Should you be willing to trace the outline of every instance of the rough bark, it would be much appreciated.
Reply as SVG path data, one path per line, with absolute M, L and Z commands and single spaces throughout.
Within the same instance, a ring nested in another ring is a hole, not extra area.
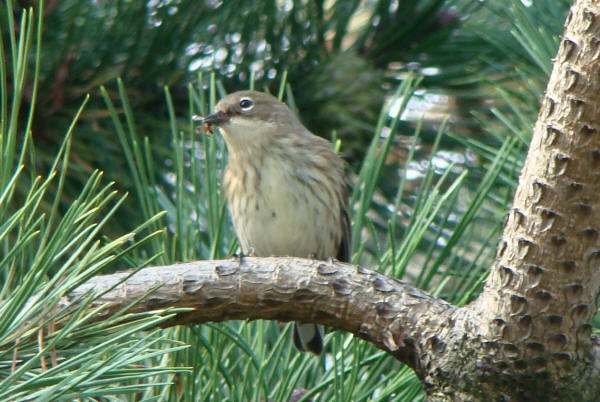
M 328 262 L 287 257 L 255 258 L 246 256 L 241 264 L 237 259 L 193 262 L 143 269 L 123 281 L 130 273 L 119 273 L 92 278 L 69 295 L 70 300 L 78 300 L 91 292 L 103 295 L 95 300 L 94 305 L 105 305 L 102 318 L 128 306 L 138 299 L 143 299 L 128 311 L 141 312 L 170 308 L 192 309 L 178 314 L 164 326 L 186 323 L 198 323 L 236 319 L 273 319 L 283 321 L 309 321 L 348 331 L 378 346 L 419 371 L 419 357 L 424 351 L 418 349 L 424 334 L 448 326 L 448 320 L 456 307 L 394 278 L 389 278 L 372 270 L 335 261 Z M 157 288 L 149 297 L 143 298 L 148 291 Z
M 474 381 L 472 390 L 467 382 L 449 380 L 446 396 L 469 388 L 472 395 L 479 388 L 487 398 L 499 393 L 514 399 L 567 398 L 600 400 L 596 341 L 591 335 L 591 321 L 597 309 L 597 298 L 600 287 L 600 202 L 600 3 L 596 0 L 582 0 L 575 3 L 566 21 L 565 31 L 538 117 L 528 155 L 498 249 L 497 259 L 481 296 L 470 306 L 468 314 L 479 317 L 484 323 L 469 339 L 469 345 L 478 351 L 472 366 L 481 372 L 480 376 L 469 376 Z
M 600 1 L 580 0 L 575 3 L 567 20 L 565 31 L 536 125 L 530 149 L 490 276 L 480 297 L 469 306 L 457 308 L 399 281 L 362 268 L 340 263 L 287 258 L 247 259 L 240 266 L 236 260 L 198 262 L 143 270 L 100 299 L 97 303 L 109 303 L 108 315 L 158 284 L 164 285 L 136 307 L 137 312 L 169 307 L 191 307 L 191 311 L 180 314 L 170 323 L 215 321 L 244 318 L 312 321 L 351 332 L 389 352 L 416 370 L 431 400 L 600 400 L 600 343 L 592 334 L 591 320 L 596 312 L 600 276 Z M 93 289 L 97 291 L 114 285 L 124 274 L 95 278 L 74 292 L 73 298 Z

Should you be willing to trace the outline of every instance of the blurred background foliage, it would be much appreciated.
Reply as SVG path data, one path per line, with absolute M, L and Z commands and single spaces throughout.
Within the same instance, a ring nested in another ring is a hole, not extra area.
M 509 207 L 570 2 L 563 0 L 355 0 L 202 1 L 194 0 L 47 0 L 40 9 L 37 1 L 17 0 L 0 5 L 3 111 L 0 136 L 0 253 L 2 286 L 3 313 L 20 319 L 0 329 L 0 362 L 0 388 L 17 400 L 27 396 L 120 395 L 129 398 L 248 400 L 288 400 L 293 396 L 326 400 L 418 400 L 423 396 L 416 376 L 381 352 L 343 333 L 328 333 L 329 352 L 319 359 L 292 351 L 286 327 L 270 322 L 231 322 L 150 332 L 143 330 L 164 318 L 130 317 L 132 325 L 110 320 L 99 330 L 87 321 L 49 335 L 52 347 L 29 341 L 18 347 L 18 340 L 49 328 L 48 306 L 57 306 L 60 296 L 94 273 L 188 260 L 226 257 L 237 248 L 219 185 L 227 151 L 219 137 L 199 135 L 191 116 L 206 114 L 222 94 L 250 87 L 281 95 L 314 133 L 333 139 L 348 162 L 353 188 L 353 261 L 409 281 L 452 302 L 465 305 L 478 291 L 493 258 L 505 211 Z M 42 45 L 36 58 L 36 23 L 30 16 L 43 14 Z M 114 187 L 132 194 L 117 201 L 105 185 L 114 181 Z M 46 288 L 35 307 L 25 304 L 27 297 Z M 133 346 L 129 355 L 118 355 L 122 338 Z M 47 369 L 53 352 L 59 356 L 52 370 Z M 123 233 L 143 239 L 129 244 Z M 136 380 L 146 368 L 148 375 L 144 381 Z M 22 21 L 28 6 L 35 11 Z M 31 316 L 43 317 L 32 327 Z M 59 310 L 53 320 L 66 320 Z M 118 207 L 99 212 L 115 201 Z
M 120 76 L 131 96 L 132 108 L 141 132 L 151 138 L 158 155 L 168 140 L 164 134 L 166 112 L 162 94 L 162 86 L 170 86 L 176 111 L 183 110 L 187 102 L 186 83 L 195 82 L 197 71 L 214 72 L 227 91 L 247 88 L 252 77 L 257 88 L 277 89 L 284 71 L 292 85 L 299 114 L 310 129 L 328 138 L 335 129 L 344 142 L 344 149 L 355 167 L 360 163 L 376 123 L 380 108 L 409 70 L 425 75 L 421 85 L 424 105 L 417 105 L 418 115 L 424 109 L 433 108 L 427 119 L 434 125 L 449 115 L 458 132 L 477 135 L 481 141 L 489 142 L 472 114 L 475 110 L 485 118 L 498 94 L 490 93 L 489 83 L 512 81 L 515 89 L 539 92 L 543 86 L 567 5 L 567 1 L 535 2 L 528 7 L 515 0 L 496 2 L 455 0 L 303 1 L 249 1 L 143 0 L 104 2 L 75 0 L 46 1 L 39 97 L 35 123 L 35 138 L 50 149 L 55 148 L 85 94 L 93 94 L 90 103 L 82 115 L 79 132 L 73 146 L 81 168 L 88 171 L 101 166 L 111 178 L 116 178 L 124 165 L 119 148 L 111 141 L 112 129 L 105 126 L 106 109 L 98 94 L 98 85 L 105 85 L 112 99 L 116 98 L 115 79 Z M 20 0 L 13 10 L 36 5 L 36 1 Z M 514 27 L 515 13 L 521 13 L 520 19 L 531 26 Z M 431 141 L 437 129 L 422 133 L 422 137 Z M 8 27 L 3 25 L 4 37 Z

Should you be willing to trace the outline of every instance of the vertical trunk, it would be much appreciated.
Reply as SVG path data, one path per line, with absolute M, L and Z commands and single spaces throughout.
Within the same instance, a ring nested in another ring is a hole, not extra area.
M 464 329 L 466 335 L 453 341 L 457 349 L 474 348 L 471 350 L 452 353 L 447 358 L 456 360 L 447 365 L 454 370 L 460 370 L 456 358 L 472 359 L 463 364 L 461 371 L 455 371 L 450 387 L 436 380 L 431 369 L 427 377 L 433 378 L 432 399 L 480 399 L 502 396 L 513 400 L 566 399 L 593 400 L 600 397 L 591 322 L 597 308 L 597 297 L 600 288 L 600 2 L 598 0 L 576 0 L 566 21 L 565 31 L 541 107 L 530 148 L 498 250 L 497 259 L 480 299 L 456 314 L 457 326 Z M 472 328 L 469 323 L 477 323 L 481 326 Z
M 588 361 L 591 344 L 591 321 L 596 311 L 596 300 L 600 286 L 600 119 L 600 3 L 596 0 L 579 0 L 567 18 L 566 28 L 538 118 L 529 152 L 499 248 L 497 261 L 483 294 L 477 305 L 481 313 L 493 320 L 493 333 L 501 336 L 511 352 L 516 346 L 519 357 L 531 364 L 535 357 L 534 370 L 557 364 L 561 366 L 575 360 Z

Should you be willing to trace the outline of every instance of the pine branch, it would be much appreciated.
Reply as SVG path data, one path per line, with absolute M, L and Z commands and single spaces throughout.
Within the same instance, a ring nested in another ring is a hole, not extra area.
M 168 326 L 185 323 L 198 323 L 236 319 L 273 319 L 283 321 L 304 321 L 313 322 L 348 331 L 390 353 L 413 368 L 418 369 L 419 346 L 432 331 L 438 331 L 455 311 L 455 307 L 406 283 L 365 268 L 335 261 L 320 261 L 286 257 L 255 258 L 246 256 L 241 264 L 238 259 L 198 261 L 167 266 L 145 268 L 123 281 L 130 273 L 119 272 L 114 274 L 94 277 L 70 293 L 70 301 L 77 300 L 89 292 L 100 293 L 114 287 L 95 301 L 95 305 L 106 304 L 102 319 L 142 298 L 140 302 L 132 307 L 131 312 L 143 312 L 167 308 L 190 308 L 193 310 L 178 314 L 163 325 Z M 142 297 L 156 287 L 149 297 Z

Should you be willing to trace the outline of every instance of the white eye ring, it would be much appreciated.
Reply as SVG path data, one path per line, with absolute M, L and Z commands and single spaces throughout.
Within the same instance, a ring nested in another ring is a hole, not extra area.
M 244 97 L 245 98 L 241 98 L 239 103 L 240 107 L 243 111 L 247 111 L 251 110 L 254 106 L 254 104 L 252 100 L 250 98 Z

